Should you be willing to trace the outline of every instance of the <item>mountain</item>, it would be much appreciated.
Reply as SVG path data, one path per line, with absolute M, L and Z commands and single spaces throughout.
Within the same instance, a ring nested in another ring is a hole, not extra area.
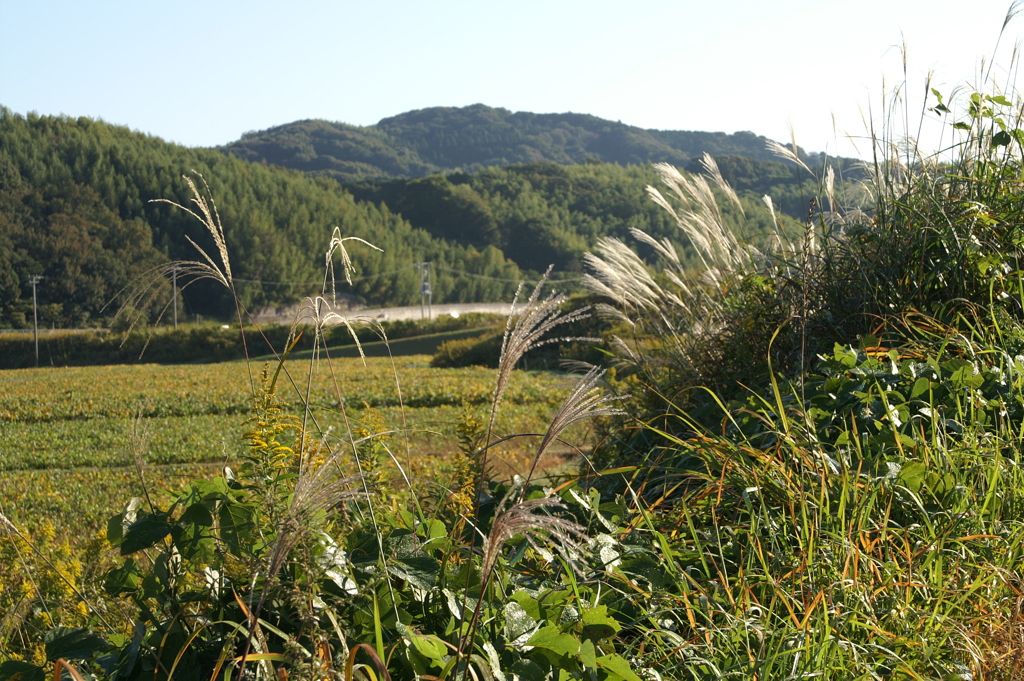
M 741 156 L 763 161 L 777 160 L 766 148 L 767 138 L 748 132 L 735 133 L 649 130 L 584 114 L 535 114 L 476 104 L 465 107 L 436 107 L 406 112 L 365 127 L 315 120 L 299 121 L 248 134 L 220 150 L 251 162 L 282 166 L 317 175 L 327 175 L 342 182 L 399 177 L 419 177 L 458 170 L 472 172 L 486 167 L 543 162 L 567 165 L 598 162 L 626 165 L 668 162 L 682 167 L 703 153 Z M 815 164 L 820 159 L 801 150 L 801 156 Z
M 339 280 L 338 292 L 374 304 L 402 304 L 420 301 L 420 277 L 413 263 L 434 262 L 433 285 L 435 300 L 449 302 L 491 301 L 511 298 L 522 272 L 495 247 L 482 244 L 480 249 L 432 236 L 383 206 L 360 201 L 328 178 L 312 178 L 293 170 L 249 163 L 211 149 L 191 149 L 93 119 L 16 114 L 0 105 L 0 328 L 32 326 L 32 281 L 38 281 L 39 322 L 45 326 L 81 326 L 100 322 L 126 301 L 151 320 L 166 311 L 171 299 L 170 283 L 153 277 L 153 270 L 177 259 L 201 260 L 190 239 L 216 257 L 217 247 L 202 225 L 189 214 L 160 201 L 165 199 L 195 209 L 185 174 L 216 200 L 218 218 L 224 225 L 237 295 L 247 309 L 290 304 L 321 291 L 326 251 L 336 225 L 341 235 L 358 237 L 384 250 L 376 251 L 357 242 L 348 243 L 357 272 L 351 287 Z M 178 277 L 180 303 L 189 315 L 230 317 L 234 304 L 223 287 Z M 141 281 L 152 285 L 142 297 L 126 299 L 117 293 L 136 290 Z

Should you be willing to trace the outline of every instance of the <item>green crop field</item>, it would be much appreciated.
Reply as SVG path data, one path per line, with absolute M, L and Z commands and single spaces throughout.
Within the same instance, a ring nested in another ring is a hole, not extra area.
M 258 383 L 264 365 L 230 362 L 208 365 L 147 365 L 7 370 L 0 372 L 0 498 L 4 513 L 17 523 L 29 523 L 33 518 L 48 517 L 71 534 L 83 536 L 97 532 L 106 518 L 142 490 L 129 445 L 139 441 L 148 489 L 172 491 L 196 475 L 215 475 L 224 465 L 234 465 L 246 445 L 243 436 L 251 407 L 252 380 Z M 345 417 L 356 428 L 368 421 L 393 431 L 392 454 L 413 474 L 432 478 L 455 470 L 463 461 L 454 434 L 460 419 L 486 417 L 495 377 L 491 369 L 430 369 L 428 356 L 405 356 L 390 360 L 377 358 L 336 360 L 312 365 L 302 361 L 288 362 L 279 382 L 279 393 L 295 414 L 302 414 L 300 394 L 308 393 L 316 422 L 312 431 L 346 432 Z M 504 400 L 498 435 L 540 432 L 566 392 L 565 378 L 553 373 L 515 372 Z M 498 474 L 514 472 L 517 462 L 525 460 L 538 438 L 524 437 L 512 441 L 503 451 Z

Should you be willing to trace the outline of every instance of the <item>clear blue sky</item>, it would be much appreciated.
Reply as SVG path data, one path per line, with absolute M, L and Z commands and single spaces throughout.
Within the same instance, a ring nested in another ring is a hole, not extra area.
M 537 112 L 582 112 L 647 128 L 722 131 L 750 130 L 786 142 L 790 123 L 802 147 L 837 152 L 833 116 L 840 132 L 863 133 L 861 111 L 881 108 L 883 80 L 893 86 L 903 81 L 900 42 L 908 43 L 910 92 L 920 101 L 925 73 L 934 69 L 940 90 L 977 80 L 979 58 L 990 57 L 1009 3 L 1002 0 L 743 0 L 479 2 L 371 1 L 217 2 L 0 0 L 0 103 L 14 111 L 101 118 L 190 146 L 215 145 L 235 140 L 243 133 L 308 117 L 365 125 L 413 108 L 481 104 Z M 1024 15 L 1011 24 L 999 50 L 1007 55 L 1024 31 Z M 839 153 L 852 152 L 840 141 Z

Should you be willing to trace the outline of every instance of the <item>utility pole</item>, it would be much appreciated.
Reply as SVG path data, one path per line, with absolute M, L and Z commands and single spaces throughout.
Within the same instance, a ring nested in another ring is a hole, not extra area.
M 36 293 L 37 285 L 43 277 L 38 275 L 34 275 L 30 277 L 29 282 L 33 289 L 33 310 L 35 354 L 35 365 L 37 369 L 39 365 L 38 325 L 37 308 L 37 297 Z
M 432 317 L 432 299 L 430 262 L 421 262 L 414 265 L 421 275 L 421 319 L 425 315 L 429 321 Z
M 177 330 L 178 326 L 177 288 L 176 278 L 178 267 L 177 265 L 172 265 L 171 269 L 172 273 L 173 301 L 173 309 L 174 329 Z

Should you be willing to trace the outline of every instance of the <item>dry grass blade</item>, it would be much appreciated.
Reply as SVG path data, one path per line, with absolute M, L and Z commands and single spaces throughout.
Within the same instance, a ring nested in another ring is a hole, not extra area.
M 588 539 L 584 528 L 575 522 L 559 516 L 534 512 L 540 509 L 565 509 L 564 504 L 555 497 L 547 497 L 520 501 L 505 510 L 500 509 L 513 493 L 514 488 L 502 501 L 484 546 L 481 574 L 487 580 L 504 545 L 515 536 L 523 536 L 535 549 L 539 549 L 541 543 L 549 542 L 568 564 L 573 564 L 582 551 Z
M 540 300 L 540 293 L 551 271 L 550 266 L 533 291 L 521 313 L 515 318 L 510 315 L 505 332 L 499 361 L 498 374 L 492 402 L 489 429 L 492 430 L 502 398 L 512 372 L 525 353 L 534 348 L 550 343 L 571 340 L 593 340 L 588 338 L 543 338 L 548 332 L 559 326 L 589 317 L 589 306 L 562 314 L 559 306 L 567 299 L 561 294 L 553 293 Z M 512 309 L 516 308 L 519 292 L 513 302 Z
M 768 150 L 777 156 L 793 163 L 797 165 L 813 175 L 810 169 L 796 154 L 793 150 L 773 140 L 768 140 L 767 145 Z
M 537 465 L 552 443 L 558 440 L 561 434 L 572 425 L 589 418 L 622 414 L 622 410 L 610 405 L 615 402 L 622 398 L 605 395 L 598 385 L 605 372 L 595 367 L 589 370 L 577 383 L 551 421 L 526 478 L 525 485 L 529 484 L 536 470 Z
M 337 251 L 341 259 L 343 272 L 346 282 L 352 286 L 351 276 L 354 269 L 350 256 L 345 246 L 346 241 L 357 241 L 379 252 L 384 252 L 382 249 L 359 237 L 342 237 L 339 227 L 335 227 L 325 255 L 325 271 L 330 280 L 332 297 L 336 299 L 335 282 L 335 274 L 333 260 L 333 254 Z
M 192 202 L 196 204 L 201 215 L 188 208 L 177 203 L 166 199 L 155 199 L 151 202 L 167 203 L 187 212 L 201 222 L 207 229 L 213 238 L 221 261 L 220 266 L 200 247 L 190 238 L 186 236 L 188 240 L 204 258 L 205 263 L 195 262 L 184 262 L 179 265 L 194 265 L 208 274 L 212 278 L 219 280 L 229 289 L 233 289 L 233 279 L 226 244 L 224 230 L 215 203 L 212 198 L 208 200 L 198 189 L 190 177 L 183 175 L 193 194 Z M 209 187 L 202 175 L 197 172 L 193 171 L 202 181 L 207 193 L 210 193 Z

